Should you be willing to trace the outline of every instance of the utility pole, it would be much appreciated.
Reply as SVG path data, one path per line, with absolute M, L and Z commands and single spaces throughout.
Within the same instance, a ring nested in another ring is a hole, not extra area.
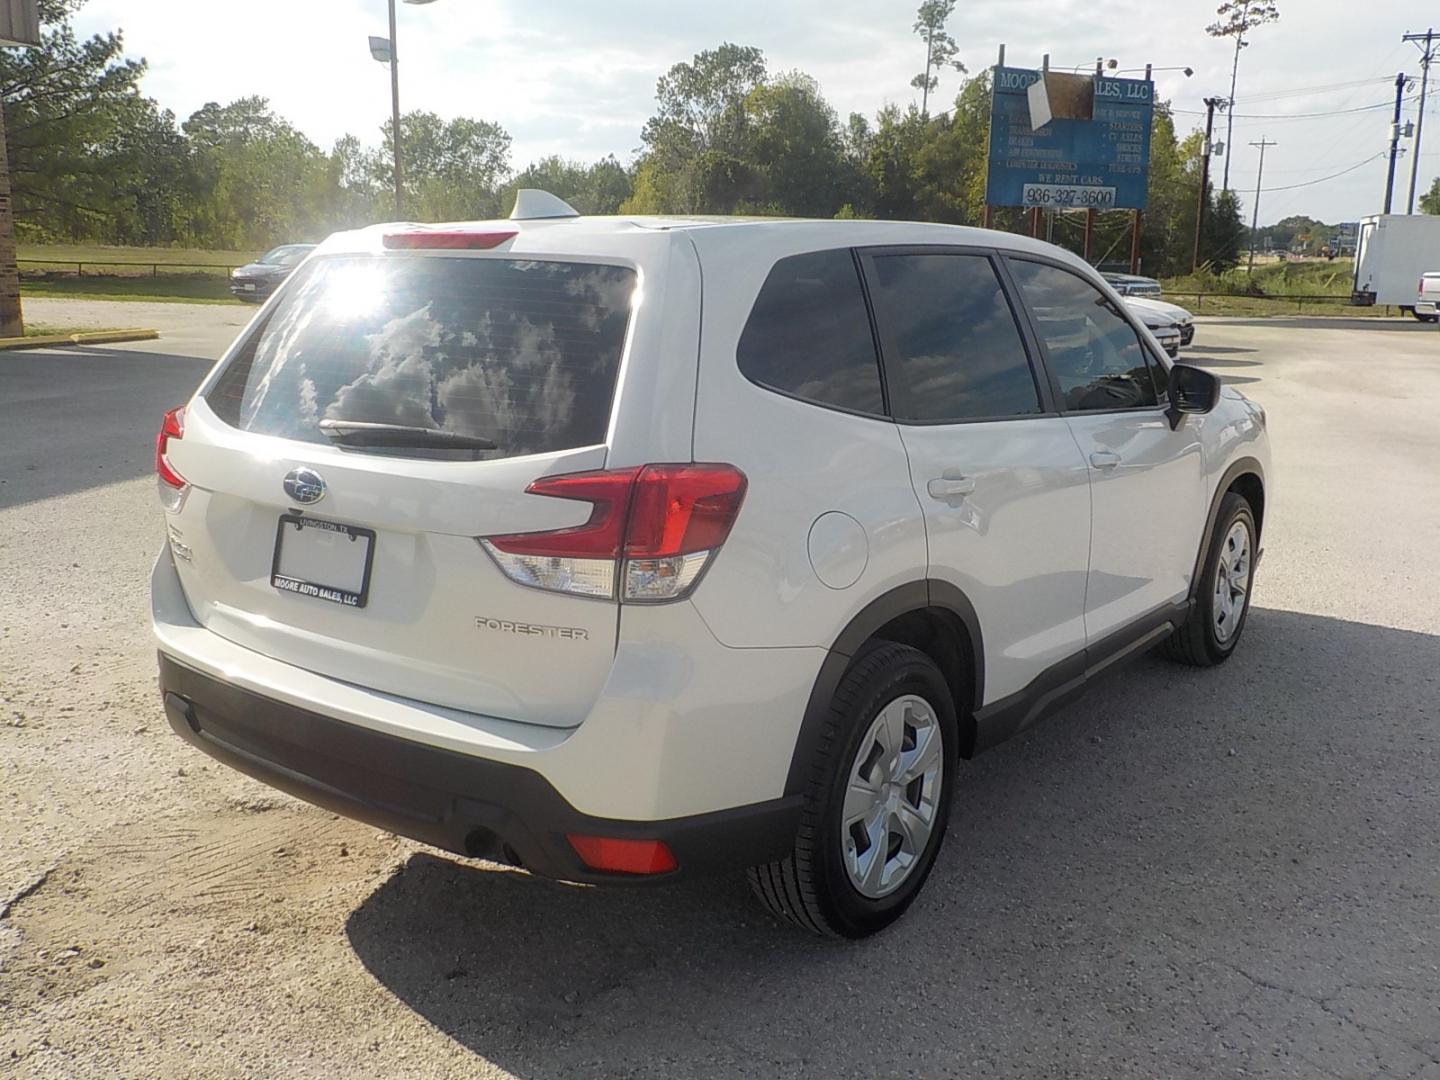
M 1197 204 L 1197 218 L 1192 263 L 1192 274 L 1199 269 L 1203 228 L 1208 202 L 1210 163 L 1213 155 L 1212 144 L 1214 114 L 1219 101 L 1215 98 L 1207 98 L 1203 100 L 1207 109 L 1206 128 L 1203 149 L 1202 174 Z
M 1266 148 L 1278 144 L 1263 137 L 1259 142 L 1251 142 L 1249 146 L 1258 147 L 1260 151 L 1259 168 L 1257 174 L 1257 182 L 1255 202 L 1253 210 L 1250 239 L 1249 258 L 1247 273 L 1253 273 L 1256 245 L 1256 236 L 1258 228 L 1258 219 L 1263 179 L 1263 168 Z
M 1422 76 L 1414 145 L 1412 149 L 1412 165 L 1407 214 L 1414 214 L 1422 144 L 1422 137 L 1428 87 L 1428 76 L 1430 65 L 1436 54 L 1435 44 L 1440 38 L 1432 28 L 1421 34 L 1405 34 L 1403 40 L 1421 45 L 1422 57 Z
M 1401 133 L 1401 124 L 1403 93 L 1408 79 L 1402 71 L 1396 78 L 1396 95 L 1389 154 L 1389 163 L 1383 213 L 1387 215 L 1391 213 L 1396 166 L 1398 158 Z

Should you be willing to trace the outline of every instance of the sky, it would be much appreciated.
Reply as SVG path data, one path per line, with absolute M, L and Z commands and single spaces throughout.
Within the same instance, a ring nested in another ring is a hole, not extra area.
M 924 48 L 911 29 L 918 0 L 723 0 L 437 0 L 424 6 L 398 5 L 401 107 L 499 121 L 513 136 L 512 163 L 517 170 L 547 154 L 588 161 L 609 154 L 628 162 L 640 146 L 640 128 L 653 109 L 655 81 L 669 66 L 726 41 L 760 47 L 774 72 L 798 69 L 815 77 L 840 116 L 916 100 L 908 81 L 923 66 Z M 1400 38 L 1440 20 L 1434 0 L 1279 0 L 1282 20 L 1254 31 L 1241 59 L 1230 179 L 1251 214 L 1259 152 L 1247 144 L 1265 137 L 1278 143 L 1266 152 L 1261 223 L 1300 213 L 1333 223 L 1381 211 L 1395 73 L 1420 75 L 1418 48 Z M 142 90 L 183 119 L 204 104 L 257 94 L 323 148 L 347 132 L 375 145 L 390 107 L 388 69 L 370 58 L 366 38 L 387 35 L 386 0 L 247 0 L 242 4 L 173 0 L 90 0 L 75 20 L 81 34 L 123 29 L 127 55 L 149 61 Z M 963 0 L 947 25 L 972 73 L 994 64 L 1002 42 L 1010 65 L 1036 67 L 1047 52 L 1054 68 L 1092 67 L 1097 57 L 1118 59 L 1120 68 L 1193 68 L 1156 72 L 1159 96 L 1172 100 L 1181 132 L 1203 123 L 1203 98 L 1228 95 L 1233 45 L 1203 33 L 1219 0 Z M 1440 69 L 1434 69 L 1420 191 L 1440 172 Z M 1408 153 L 1397 168 L 1397 210 L 1404 212 L 1410 166 Z M 951 100 L 961 76 L 944 75 L 938 97 Z

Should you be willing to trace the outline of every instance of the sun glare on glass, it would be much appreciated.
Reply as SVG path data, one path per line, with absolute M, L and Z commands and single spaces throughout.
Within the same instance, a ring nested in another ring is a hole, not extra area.
M 375 311 L 381 306 L 386 288 L 386 278 L 382 266 L 355 264 L 338 268 L 330 275 L 327 283 L 325 305 L 336 317 L 348 319 L 359 318 Z

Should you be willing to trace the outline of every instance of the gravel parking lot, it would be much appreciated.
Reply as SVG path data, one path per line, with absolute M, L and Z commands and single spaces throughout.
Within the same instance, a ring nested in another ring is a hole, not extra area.
M 1147 657 L 1048 723 L 964 767 L 955 823 L 930 885 L 901 925 L 860 945 L 820 942 L 770 922 L 737 879 L 628 891 L 570 887 L 447 856 L 290 800 L 199 756 L 170 733 L 158 704 L 147 618 L 148 569 L 163 535 L 150 467 L 161 412 L 185 398 L 249 310 L 190 308 L 158 343 L 0 354 L 0 1075 L 36 1077 L 950 1077 L 1440 1077 L 1440 331 L 1402 320 L 1203 320 L 1189 360 L 1212 368 L 1267 406 L 1276 462 L 1255 606 L 1240 653 L 1223 669 L 1196 672 Z

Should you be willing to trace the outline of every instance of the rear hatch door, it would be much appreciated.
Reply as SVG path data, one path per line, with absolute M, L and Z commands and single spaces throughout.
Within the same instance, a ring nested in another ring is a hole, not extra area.
M 588 520 L 591 504 L 525 494 L 526 486 L 541 476 L 604 468 L 612 405 L 629 339 L 638 270 L 622 261 L 514 257 L 493 253 L 409 252 L 319 256 L 306 263 L 188 409 L 184 436 L 170 445 L 168 456 L 192 489 L 170 524 L 185 552 L 176 569 L 199 622 L 223 637 L 303 668 L 409 699 L 528 722 L 568 727 L 580 722 L 609 674 L 619 610 L 613 599 L 529 589 L 505 576 L 477 537 L 575 527 Z

